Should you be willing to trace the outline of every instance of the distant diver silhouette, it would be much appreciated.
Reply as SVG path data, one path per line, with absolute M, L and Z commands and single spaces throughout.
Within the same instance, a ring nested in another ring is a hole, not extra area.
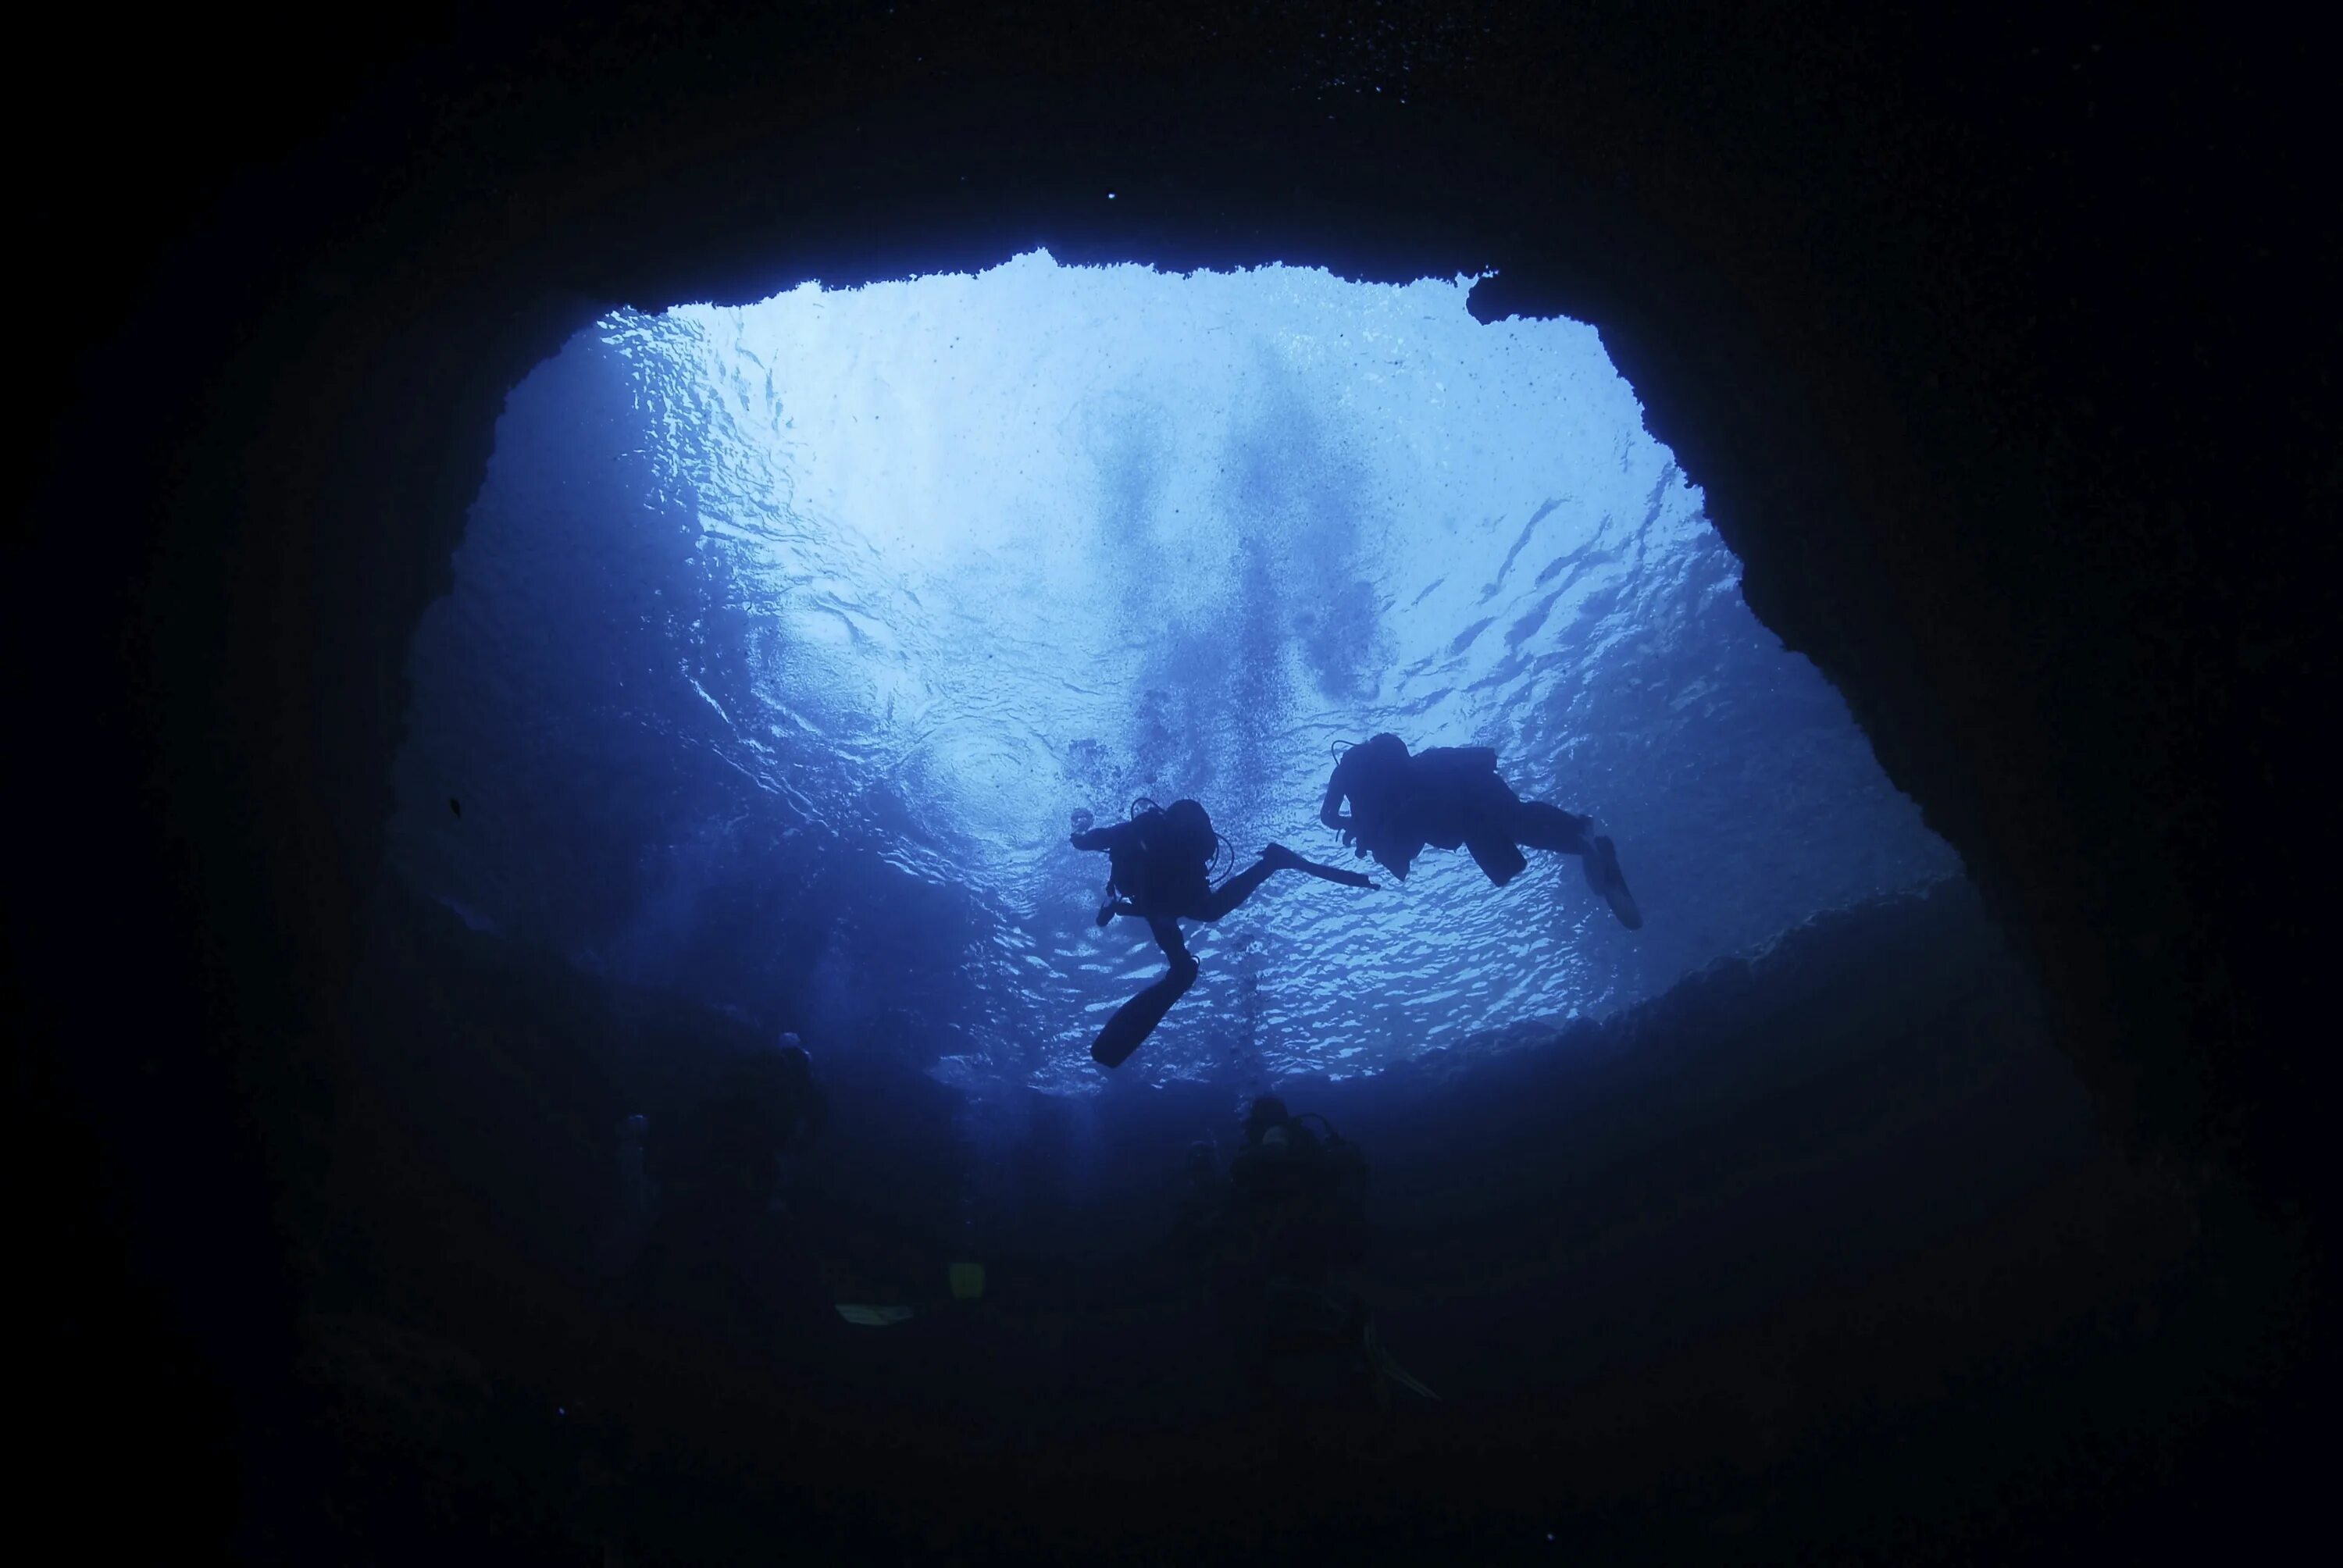
M 1399 1365 L 1383 1344 L 1356 1278 L 1368 1241 L 1364 1201 L 1367 1169 L 1360 1151 L 1314 1111 L 1293 1116 L 1281 1099 L 1265 1095 L 1254 1100 L 1246 1116 L 1243 1144 L 1229 1163 L 1222 1210 L 1212 1235 L 1217 1255 L 1217 1292 L 1259 1389 L 1266 1395 L 1283 1374 L 1316 1364 L 1343 1372 L 1346 1383 L 1361 1377 L 1378 1407 L 1389 1408 L 1396 1387 L 1435 1401 L 1439 1396 Z
M 810 1060 L 792 1032 L 727 1060 L 706 1092 L 673 1116 L 621 1124 L 621 1183 L 641 1183 L 653 1205 L 636 1255 L 624 1263 L 626 1299 L 655 1319 L 724 1334 L 765 1333 L 776 1302 L 788 1300 L 795 1290 L 780 1240 L 787 1158 L 819 1137 L 827 1117 L 827 1099 L 812 1076 Z
M 1589 886 L 1604 898 L 1624 927 L 1639 930 L 1643 917 L 1624 880 L 1612 839 L 1593 834 L 1594 820 L 1542 801 L 1523 801 L 1496 772 L 1496 753 L 1490 748 L 1433 748 L 1413 755 L 1397 737 L 1385 732 L 1346 750 L 1336 764 L 1322 805 L 1321 822 L 1339 831 L 1356 856 L 1370 856 L 1403 881 L 1413 859 L 1428 845 L 1448 849 L 1464 847 L 1493 884 L 1503 888 L 1527 866 L 1523 847 L 1580 855 Z M 1340 810 L 1347 796 L 1350 813 Z
M 1209 875 L 1221 841 L 1203 807 L 1192 799 L 1177 800 L 1166 809 L 1142 799 L 1127 821 L 1094 829 L 1090 812 L 1074 812 L 1071 842 L 1077 849 L 1110 855 L 1108 896 L 1096 919 L 1101 929 L 1119 914 L 1144 920 L 1170 961 L 1170 972 L 1125 1003 L 1100 1031 L 1091 1047 L 1092 1059 L 1109 1069 L 1120 1065 L 1142 1043 L 1198 977 L 1199 966 L 1187 949 L 1178 923 L 1182 919 L 1216 921 L 1243 902 L 1276 870 L 1295 870 L 1350 887 L 1373 888 L 1365 875 L 1312 862 L 1272 842 L 1253 865 L 1214 887 Z

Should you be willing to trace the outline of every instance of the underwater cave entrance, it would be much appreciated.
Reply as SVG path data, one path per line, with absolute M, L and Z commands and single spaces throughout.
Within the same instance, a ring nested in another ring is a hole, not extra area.
M 1558 857 L 1498 891 L 1463 856 L 1430 855 L 1405 885 L 1366 895 L 1279 881 L 1194 941 L 1204 975 L 1136 1063 L 1154 1078 L 1349 1073 L 1492 1039 L 1513 1024 L 1614 1010 L 1821 912 L 1957 873 L 1957 862 L 1885 778 L 1835 690 L 1748 612 L 1734 560 L 1590 326 L 1565 320 L 1474 321 L 1468 277 L 1371 286 L 1282 265 L 1228 274 L 1062 265 L 1038 252 L 990 269 L 830 291 L 811 282 L 753 306 L 610 314 L 515 390 L 445 598 L 414 641 L 414 719 L 399 761 L 395 854 L 406 875 L 473 921 L 769 1024 L 916 1054 L 972 1081 L 1081 1082 L 1097 1022 L 1161 964 L 1136 921 L 1092 930 L 1100 867 L 1064 843 L 1071 808 L 1116 816 L 1134 796 L 1201 798 L 1241 856 L 1272 839 L 1332 855 L 1315 812 L 1336 744 L 1390 729 L 1415 745 L 1491 744 L 1520 793 L 1594 814 L 1619 844 L 1648 924 L 1623 931 Z

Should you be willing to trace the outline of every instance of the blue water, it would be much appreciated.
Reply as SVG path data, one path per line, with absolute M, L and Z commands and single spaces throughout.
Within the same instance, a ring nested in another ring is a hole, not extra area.
M 1464 279 L 1370 286 L 1284 266 L 1228 276 L 1062 266 L 1037 253 L 989 271 L 830 292 L 809 284 L 754 307 L 612 313 L 512 391 L 447 595 L 417 633 L 392 852 L 400 873 L 474 925 L 625 980 L 678 990 L 823 1049 L 900 1052 L 954 1082 L 1076 1088 L 1099 1080 L 1085 1048 L 1107 1012 L 1163 970 L 1140 923 L 1091 928 L 1105 863 L 1064 841 L 1072 808 L 1118 818 L 1134 796 L 1198 797 L 1245 859 L 1272 837 L 1325 859 L 1343 853 L 1315 819 L 1334 743 L 1391 729 L 1414 745 L 1492 744 L 1519 792 L 1594 815 L 1615 839 L 1647 923 L 1627 932 L 1557 856 L 1495 890 L 1463 855 L 1429 851 L 1407 884 L 1365 894 L 1285 875 L 1218 926 L 1190 929 L 1203 978 L 1123 1073 L 1141 1078 L 1355 1074 L 1426 1050 L 1483 1050 L 1509 1024 L 1615 1010 L 1820 912 L 1959 873 L 1958 860 L 1887 781 L 1834 689 L 1751 617 L 1732 557 L 1589 325 L 1471 319 Z

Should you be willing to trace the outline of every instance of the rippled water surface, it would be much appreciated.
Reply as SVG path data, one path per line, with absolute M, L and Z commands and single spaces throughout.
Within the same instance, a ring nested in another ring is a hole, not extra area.
M 1105 864 L 1066 845 L 1071 808 L 1118 817 L 1134 796 L 1198 797 L 1245 859 L 1273 837 L 1323 859 L 1343 853 L 1315 819 L 1334 744 L 1392 729 L 1415 745 L 1493 744 L 1519 792 L 1595 815 L 1615 838 L 1647 925 L 1621 930 L 1568 860 L 1547 856 L 1499 891 L 1462 855 L 1429 851 L 1407 884 L 1366 894 L 1285 875 L 1217 927 L 1191 930 L 1204 976 L 1126 1073 L 1354 1071 L 1519 1020 L 1618 1008 L 1821 910 L 1957 872 L 1957 861 L 1885 780 L 1834 690 L 1755 621 L 1739 597 L 1736 565 L 1588 325 L 1472 320 L 1463 280 L 1367 286 L 1288 267 L 1227 276 L 1061 266 L 1037 254 L 985 273 L 607 317 L 513 392 L 447 597 L 418 631 L 393 850 L 406 874 L 480 928 L 557 947 L 578 962 L 866 1050 L 903 1050 L 965 1078 L 1071 1084 L 1094 1075 L 1084 1048 L 1106 1013 L 1162 967 L 1138 922 L 1091 929 Z

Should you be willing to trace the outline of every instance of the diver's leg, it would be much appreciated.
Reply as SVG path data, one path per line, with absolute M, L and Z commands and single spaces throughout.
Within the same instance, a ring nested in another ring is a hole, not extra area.
M 1201 908 L 1194 911 L 1195 918 L 1214 922 L 1242 904 L 1274 872 L 1291 867 L 1296 858 L 1278 846 L 1272 846 L 1254 864 L 1210 890 Z
M 1148 1038 L 1171 1007 L 1195 982 L 1200 968 L 1186 948 L 1175 919 L 1151 916 L 1149 926 L 1172 962 L 1169 973 L 1137 994 L 1114 1013 L 1094 1040 L 1090 1053 L 1101 1066 L 1118 1067 Z
M 1476 835 L 1465 839 L 1465 849 L 1494 886 L 1504 887 L 1526 867 L 1526 859 L 1513 839 L 1501 834 Z
M 1587 853 L 1594 819 L 1568 812 L 1544 801 L 1524 801 L 1511 814 L 1513 841 L 1523 848 L 1581 855 Z
M 1213 922 L 1241 905 L 1271 875 L 1279 870 L 1294 869 L 1322 879 L 1362 889 L 1373 889 L 1376 884 L 1361 873 L 1309 860 L 1280 844 L 1268 845 L 1255 864 L 1211 890 L 1201 907 L 1190 912 L 1193 918 Z

